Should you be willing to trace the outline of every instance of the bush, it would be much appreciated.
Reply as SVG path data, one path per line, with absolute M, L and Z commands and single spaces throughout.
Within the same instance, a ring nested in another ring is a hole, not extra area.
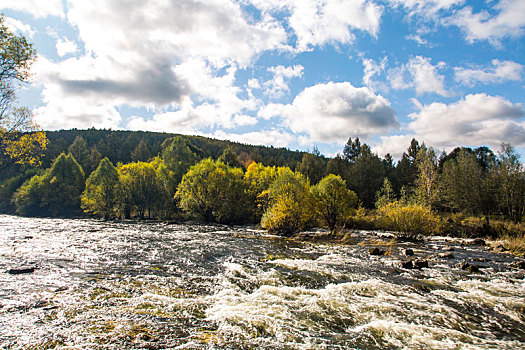
M 410 237 L 415 237 L 420 234 L 427 235 L 439 232 L 439 218 L 427 207 L 415 204 L 405 204 L 399 201 L 395 201 L 385 205 L 378 210 L 380 217 L 380 225 L 385 229 L 401 232 Z
M 297 172 L 293 172 L 288 168 L 279 168 L 279 173 L 276 179 L 267 191 L 268 202 L 267 207 L 261 219 L 261 226 L 270 232 L 279 234 L 288 235 L 298 232 L 312 225 L 314 220 L 314 205 L 310 190 L 309 182 L 303 174 Z

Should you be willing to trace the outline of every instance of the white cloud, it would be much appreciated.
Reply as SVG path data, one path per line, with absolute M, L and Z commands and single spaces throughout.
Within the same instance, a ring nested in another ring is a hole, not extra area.
M 375 76 L 380 76 L 386 67 L 387 62 L 387 58 L 385 57 L 378 63 L 371 59 L 368 59 L 363 57 L 362 62 L 364 67 L 363 72 L 363 83 L 370 88 L 375 90 L 380 89 L 386 90 L 386 85 L 382 82 L 371 79 Z
M 492 62 L 492 67 L 480 68 L 476 69 L 457 67 L 455 69 L 455 80 L 463 84 L 471 87 L 478 83 L 488 84 L 489 83 L 500 83 L 506 81 L 521 81 L 523 69 L 523 65 L 510 61 L 500 61 L 495 58 Z
M 75 42 L 68 40 L 70 39 L 64 38 L 58 38 L 56 42 L 56 46 L 57 54 L 61 57 L 62 57 L 68 54 L 74 53 L 78 51 L 78 48 Z
M 352 30 L 361 30 L 376 36 L 379 30 L 382 8 L 371 1 L 365 0 L 356 0 L 352 1 L 342 0 L 253 0 L 249 1 L 258 8 L 265 11 L 282 13 L 286 9 L 290 14 L 288 21 L 297 38 L 296 46 L 299 51 L 307 50 L 314 46 L 320 46 L 329 43 L 350 43 L 355 39 Z
M 394 112 L 387 100 L 381 96 L 375 94 L 367 87 L 357 88 L 346 82 L 344 83 L 335 83 L 319 84 L 305 89 L 295 98 L 292 104 L 270 104 L 260 111 L 259 116 L 265 118 L 282 117 L 286 126 L 296 133 L 306 133 L 313 141 L 330 142 L 343 142 L 353 135 L 364 138 L 386 132 L 392 128 L 398 127 L 398 123 Z
M 30 25 L 23 23 L 19 20 L 8 17 L 4 17 L 4 24 L 13 32 L 18 32 L 25 36 L 31 39 L 34 35 L 34 31 Z
M 481 145 L 497 145 L 501 142 L 509 142 L 517 146 L 525 146 L 525 112 L 521 104 L 514 104 L 502 97 L 483 94 L 468 95 L 463 99 L 451 104 L 435 103 L 423 106 L 420 111 L 409 115 L 411 121 L 408 125 L 408 129 L 412 131 L 420 139 L 437 148 L 447 148 L 454 147 L 459 144 L 476 146 Z
M 304 67 L 301 65 L 297 65 L 286 67 L 281 65 L 279 66 L 270 67 L 266 70 L 274 74 L 273 79 L 268 81 L 264 84 L 266 88 L 265 93 L 273 97 L 280 97 L 290 90 L 288 84 L 287 80 L 298 77 L 302 77 Z
M 417 15 L 425 17 L 429 19 L 434 16 L 441 11 L 448 10 L 456 6 L 463 4 L 465 0 L 402 0 L 390 0 L 390 3 L 396 6 L 402 6 L 409 10 L 409 16 L 413 16 Z
M 240 90 L 234 86 L 236 69 L 251 64 L 252 60 L 265 50 L 283 49 L 286 41 L 286 32 L 276 20 L 267 15 L 255 21 L 242 11 L 238 2 L 231 0 L 212 0 L 204 2 L 198 0 L 156 1 L 98 0 L 91 1 L 68 0 L 67 21 L 78 30 L 79 39 L 86 51 L 85 56 L 68 58 L 58 62 L 51 62 L 42 57 L 35 70 L 38 80 L 42 84 L 50 110 L 65 113 L 71 110 L 51 107 L 59 104 L 62 99 L 72 100 L 82 98 L 101 104 L 112 106 L 128 105 L 155 109 L 160 116 L 166 108 L 179 110 L 176 121 L 196 115 L 207 125 L 228 127 L 253 123 L 252 119 L 245 117 L 244 109 L 254 108 L 256 103 L 252 96 L 244 100 L 238 97 Z M 74 43 L 59 39 L 57 43 L 58 55 L 64 55 L 75 50 Z M 57 34 L 50 31 L 49 36 L 56 38 Z M 181 111 L 190 113 L 180 118 Z M 68 113 L 56 117 L 69 118 Z M 86 119 L 95 112 L 86 113 Z
M 445 96 L 449 95 L 444 86 L 444 76 L 438 73 L 438 69 L 442 68 L 445 66 L 444 62 L 439 62 L 437 66 L 433 66 L 430 61 L 430 58 L 426 58 L 421 56 L 417 56 L 410 59 L 408 63 L 400 67 L 389 70 L 389 74 L 388 78 L 393 89 L 401 89 L 414 88 L 418 96 L 424 93 L 436 93 Z
M 503 38 L 509 37 L 516 38 L 523 36 L 525 24 L 525 1 L 521 0 L 499 0 L 492 8 L 498 13 L 494 15 L 485 10 L 477 13 L 474 13 L 472 8 L 468 6 L 462 9 L 444 21 L 445 24 L 458 26 L 464 33 L 468 42 L 472 43 L 478 41 L 486 40 L 494 45 L 498 46 Z
M 380 142 L 373 146 L 373 151 L 378 153 L 378 155 L 383 156 L 389 152 L 394 159 L 401 159 L 402 155 L 407 149 L 410 144 L 411 140 L 415 137 L 417 140 L 417 136 L 409 133 L 409 134 L 382 136 L 380 138 Z
M 52 16 L 63 17 L 64 15 L 62 1 L 63 0 L 2 0 L 2 8 L 15 10 L 18 11 L 26 12 L 37 18 L 40 18 L 48 16 Z

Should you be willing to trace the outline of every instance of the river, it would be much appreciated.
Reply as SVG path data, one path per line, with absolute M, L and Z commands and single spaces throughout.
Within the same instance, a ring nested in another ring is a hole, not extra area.
M 485 247 L 438 239 L 419 244 L 409 243 L 392 244 L 390 239 L 362 231 L 353 232 L 352 244 L 303 243 L 266 235 L 261 231 L 244 227 L 237 227 L 149 223 L 125 223 L 90 220 L 42 219 L 0 216 L 0 349 L 379 349 L 525 349 L 525 271 L 513 267 L 511 263 L 519 259 L 506 254 L 491 252 Z M 398 266 L 402 249 L 412 248 L 416 256 L 429 259 L 429 268 L 403 269 Z M 480 266 L 480 272 L 463 270 L 457 264 L 464 261 Z M 369 249 L 375 246 L 388 251 L 387 256 L 370 256 Z

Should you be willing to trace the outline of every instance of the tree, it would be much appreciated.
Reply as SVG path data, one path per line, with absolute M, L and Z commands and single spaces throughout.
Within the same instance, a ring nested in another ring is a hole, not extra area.
M 444 206 L 452 210 L 460 211 L 469 214 L 480 214 L 482 207 L 481 205 L 483 197 L 483 181 L 482 170 L 474 154 L 464 149 L 460 149 L 455 159 L 451 158 L 444 163 L 442 173 L 440 177 L 440 191 L 444 202 Z
M 435 207 L 439 199 L 438 180 L 438 172 L 437 157 L 433 148 L 421 147 L 416 158 L 416 162 L 418 173 L 415 181 L 414 196 L 417 203 L 424 206 Z
M 399 184 L 398 183 L 399 188 L 394 189 L 397 191 L 404 187 L 409 190 L 414 186 L 415 180 L 417 176 L 418 172 L 416 160 L 418 152 L 421 148 L 418 141 L 414 138 L 413 138 L 406 152 L 402 155 L 401 159 L 398 163 L 396 169 L 396 179 L 398 180 Z
M 175 197 L 179 202 L 180 208 L 185 212 L 190 215 L 206 222 L 213 222 L 229 224 L 244 223 L 247 218 L 247 212 L 248 208 L 244 175 L 242 169 L 232 167 L 219 161 L 214 161 L 208 157 L 190 168 L 190 169 L 184 176 L 178 187 Z
M 237 153 L 235 149 L 231 146 L 227 146 L 229 147 L 226 147 L 221 155 L 217 160 L 232 167 L 242 167 L 242 164 L 239 162 Z
M 125 216 L 129 216 L 129 211 L 133 211 L 137 214 L 139 218 L 143 219 L 147 210 L 149 218 L 151 215 L 151 210 L 155 205 L 158 198 L 160 190 L 157 181 L 155 169 L 151 163 L 141 162 L 129 163 L 118 168 L 120 188 L 121 189 L 120 198 L 120 207 Z
M 268 199 L 266 208 L 261 220 L 261 226 L 270 232 L 286 235 L 290 235 L 306 228 L 313 222 L 314 206 L 313 199 L 309 191 L 310 187 L 308 179 L 302 174 L 298 172 L 293 172 L 288 168 L 279 168 L 277 177 L 270 186 L 267 192 Z
M 87 144 L 86 140 L 81 136 L 77 136 L 73 142 L 68 149 L 68 153 L 72 154 L 73 156 L 81 166 L 87 175 L 89 175 L 92 169 L 90 169 L 90 151 Z
M 376 198 L 377 198 L 375 206 L 379 209 L 396 200 L 394 191 L 392 186 L 391 183 L 387 177 L 385 177 L 383 181 L 383 184 L 381 188 L 376 194 Z
M 349 139 L 344 147 L 343 154 L 346 160 L 351 163 L 355 162 L 362 152 L 362 147 L 358 136 L 354 141 L 350 137 Z
M 350 167 L 348 179 L 350 189 L 357 193 L 357 195 L 365 207 L 371 208 L 374 206 L 376 193 L 381 187 L 385 173 L 382 161 L 376 154 L 373 154 L 368 145 L 364 144 L 361 148 L 361 153 Z
M 23 185 L 17 191 L 14 198 L 17 213 L 22 215 L 37 216 L 68 216 L 80 213 L 80 196 L 84 189 L 84 173 L 81 167 L 71 154 L 65 155 L 63 152 L 54 162 L 51 167 L 45 171 L 43 175 L 36 175 Z
M 141 161 L 145 162 L 149 160 L 152 156 L 151 148 L 148 144 L 144 139 L 141 139 L 131 154 L 131 159 L 134 161 Z
M 176 137 L 165 140 L 162 146 L 161 158 L 169 171 L 173 172 L 174 182 L 176 186 L 180 183 L 184 175 L 192 165 L 196 164 L 199 160 L 199 158 L 190 148 L 190 146 L 184 138 L 178 136 Z
M 247 187 L 246 191 L 248 202 L 250 206 L 250 214 L 253 219 L 252 222 L 259 222 L 263 214 L 265 203 L 265 195 L 270 186 L 275 180 L 277 176 L 277 169 L 274 165 L 273 167 L 265 166 L 261 163 L 256 163 L 254 162 L 249 165 L 245 174 L 244 175 L 244 180 Z
M 307 176 L 311 183 L 315 184 L 319 182 L 323 176 L 323 174 L 325 171 L 325 165 L 323 160 L 320 155 L 319 151 L 314 147 L 313 153 L 304 153 L 301 163 L 298 164 L 297 170 L 306 176 Z
M 82 208 L 85 212 L 100 216 L 106 219 L 110 218 L 116 214 L 116 208 L 119 180 L 117 168 L 116 168 L 107 157 L 100 161 L 100 163 L 95 171 L 93 171 L 86 181 L 85 189 L 81 197 L 81 204 Z
M 508 217 L 517 220 L 525 215 L 525 175 L 523 166 L 519 159 L 519 155 L 511 144 L 502 143 L 498 156 L 498 161 L 497 166 L 493 169 L 492 176 L 496 189 L 496 197 L 501 211 Z
M 0 15 L 0 170 L 13 164 L 26 164 L 32 166 L 37 166 L 41 164 L 40 158 L 48 143 L 44 133 L 36 131 L 38 127 L 34 124 L 31 112 L 26 108 L 14 107 L 14 102 L 16 98 L 15 90 L 23 83 L 28 81 L 30 74 L 29 70 L 36 57 L 36 52 L 23 35 L 18 36 L 12 33 L 4 24 L 4 17 Z
M 331 231 L 333 235 L 336 229 L 340 227 L 351 212 L 357 206 L 358 202 L 357 196 L 354 192 L 347 189 L 346 183 L 340 176 L 332 175 L 328 175 L 322 179 L 319 183 L 311 188 L 311 192 L 316 200 L 317 211 L 320 215 L 324 223 Z

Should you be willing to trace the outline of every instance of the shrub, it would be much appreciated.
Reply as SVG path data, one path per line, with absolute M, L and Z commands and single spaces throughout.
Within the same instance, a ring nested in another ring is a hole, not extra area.
M 420 234 L 427 235 L 439 232 L 439 219 L 428 207 L 415 204 L 404 204 L 398 201 L 395 201 L 384 206 L 379 209 L 380 219 L 381 226 L 386 229 L 397 231 L 405 234 L 410 237 L 415 237 Z

